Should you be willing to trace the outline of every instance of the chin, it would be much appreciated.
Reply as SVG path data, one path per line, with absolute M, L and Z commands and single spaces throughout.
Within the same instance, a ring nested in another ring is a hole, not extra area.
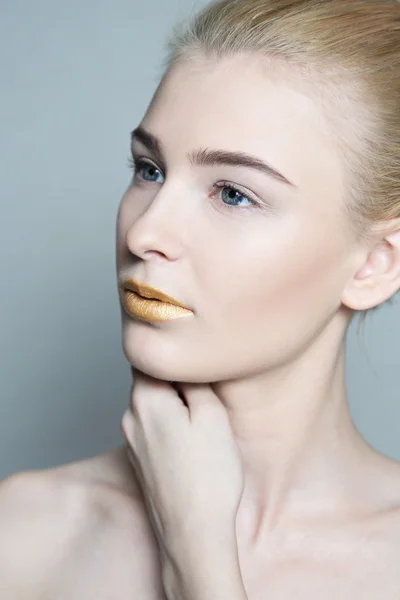
M 153 378 L 165 381 L 178 381 L 180 376 L 182 376 L 182 369 L 177 365 L 173 366 L 173 359 L 161 356 L 160 353 L 151 351 L 147 352 L 144 348 L 138 349 L 136 344 L 123 343 L 123 352 L 125 357 L 130 365 L 147 375 Z
M 123 353 L 129 364 L 136 369 L 153 378 L 168 382 L 197 383 L 210 383 L 211 377 L 215 374 L 210 372 L 205 364 L 202 369 L 198 364 L 195 368 L 196 362 L 196 358 L 193 356 L 189 363 L 184 359 L 188 356 L 180 358 L 179 356 L 174 357 L 170 356 L 167 357 L 159 355 L 146 355 L 144 351 L 139 352 L 130 346 L 123 345 Z
M 191 333 L 184 335 L 180 331 L 174 332 L 172 328 L 167 332 L 162 332 L 148 325 L 124 320 L 122 330 L 122 347 L 125 358 L 132 367 L 153 378 L 169 382 L 206 384 L 235 378 L 237 369 L 232 358 L 222 356 L 220 363 L 216 358 L 219 353 L 212 354 L 199 348 L 197 343 L 192 341 L 195 336 Z

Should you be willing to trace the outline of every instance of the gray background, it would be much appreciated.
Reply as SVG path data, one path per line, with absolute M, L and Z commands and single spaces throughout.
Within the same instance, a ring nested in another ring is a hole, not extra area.
M 150 3 L 134 0 L 93 1 L 71 0 L 0 0 L 1 137 L 0 302 L 1 327 L 0 366 L 0 478 L 18 471 L 48 467 L 104 452 L 122 443 L 119 422 L 129 400 L 130 378 L 129 366 L 122 351 L 115 269 L 115 222 L 119 200 L 130 178 L 127 163 L 130 130 L 140 121 L 158 81 L 165 37 L 172 24 L 206 2 L 186 0 L 154 0 Z M 400 459 L 400 406 L 398 389 L 400 322 L 399 301 L 370 315 L 365 331 L 365 346 L 358 344 L 353 324 L 348 337 L 348 387 L 351 406 L 358 427 L 371 444 L 387 455 Z

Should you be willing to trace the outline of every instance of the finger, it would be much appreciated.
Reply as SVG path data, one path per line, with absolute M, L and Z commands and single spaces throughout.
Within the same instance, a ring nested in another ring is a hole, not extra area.
M 141 472 L 140 464 L 137 458 L 137 453 L 135 433 L 135 425 L 133 417 L 131 413 L 130 409 L 127 409 L 124 414 L 121 421 L 121 431 L 124 438 L 127 444 L 125 448 L 128 459 L 130 463 L 133 468 L 136 475 L 140 479 L 142 475 Z
M 171 383 L 163 380 L 154 378 L 140 371 L 135 370 L 134 375 L 134 385 L 138 390 L 138 388 L 145 393 L 151 393 L 153 397 L 158 394 L 164 393 L 164 394 L 169 392 L 172 396 L 174 391 L 171 385 Z
M 137 459 L 130 446 L 126 446 L 126 452 L 128 460 L 134 472 L 139 483 L 143 484 L 142 475 L 138 460 Z
M 146 414 L 154 409 L 161 413 L 165 410 L 171 411 L 176 407 L 182 405 L 177 392 L 173 387 L 170 382 L 154 378 L 140 371 L 135 371 L 135 378 L 131 392 L 131 407 L 134 417 L 140 420 Z
M 135 420 L 129 407 L 124 413 L 121 422 L 120 426 L 122 434 L 128 444 L 134 448 L 135 448 L 136 432 Z
M 176 392 L 178 396 L 185 406 L 188 407 L 187 402 L 183 393 L 180 388 L 180 385 L 182 385 L 178 382 L 172 382 L 171 384 L 173 388 Z
M 210 409 L 221 413 L 226 413 L 225 408 L 220 400 L 208 383 L 201 384 L 193 383 L 179 383 L 180 389 L 186 401 L 191 414 L 195 414 L 200 412 L 204 412 L 204 409 Z

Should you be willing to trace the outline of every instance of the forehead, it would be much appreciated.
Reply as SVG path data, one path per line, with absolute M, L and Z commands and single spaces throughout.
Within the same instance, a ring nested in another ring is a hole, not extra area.
M 187 60 L 177 64 L 166 76 L 144 118 L 143 123 L 160 138 L 167 150 L 187 152 L 196 147 L 209 147 L 228 150 L 244 151 L 264 158 L 299 184 L 317 169 L 328 177 L 341 179 L 339 157 L 334 144 L 330 142 L 328 130 L 321 108 L 310 93 L 306 93 L 297 86 L 269 71 L 261 59 L 236 56 L 218 60 L 205 59 Z

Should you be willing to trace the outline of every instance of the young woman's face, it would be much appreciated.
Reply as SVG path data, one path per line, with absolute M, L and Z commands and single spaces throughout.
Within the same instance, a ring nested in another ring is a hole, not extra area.
M 118 284 L 130 277 L 163 290 L 192 309 L 188 316 L 165 322 L 148 322 L 130 315 L 121 304 L 124 354 L 132 365 L 154 377 L 171 381 L 210 382 L 249 376 L 283 364 L 308 345 L 341 306 L 341 296 L 346 283 L 353 275 L 350 249 L 353 242 L 344 207 L 344 176 L 340 158 L 323 129 L 320 110 L 311 98 L 268 76 L 267 69 L 254 59 L 236 57 L 217 62 L 180 63 L 168 75 L 141 123 L 140 128 L 157 138 L 161 153 L 156 153 L 138 134 L 132 141 L 132 155 L 137 164 L 136 172 L 120 204 L 117 226 L 117 268 Z M 259 168 L 237 163 L 234 155 L 222 156 L 229 153 L 243 153 L 260 164 Z

